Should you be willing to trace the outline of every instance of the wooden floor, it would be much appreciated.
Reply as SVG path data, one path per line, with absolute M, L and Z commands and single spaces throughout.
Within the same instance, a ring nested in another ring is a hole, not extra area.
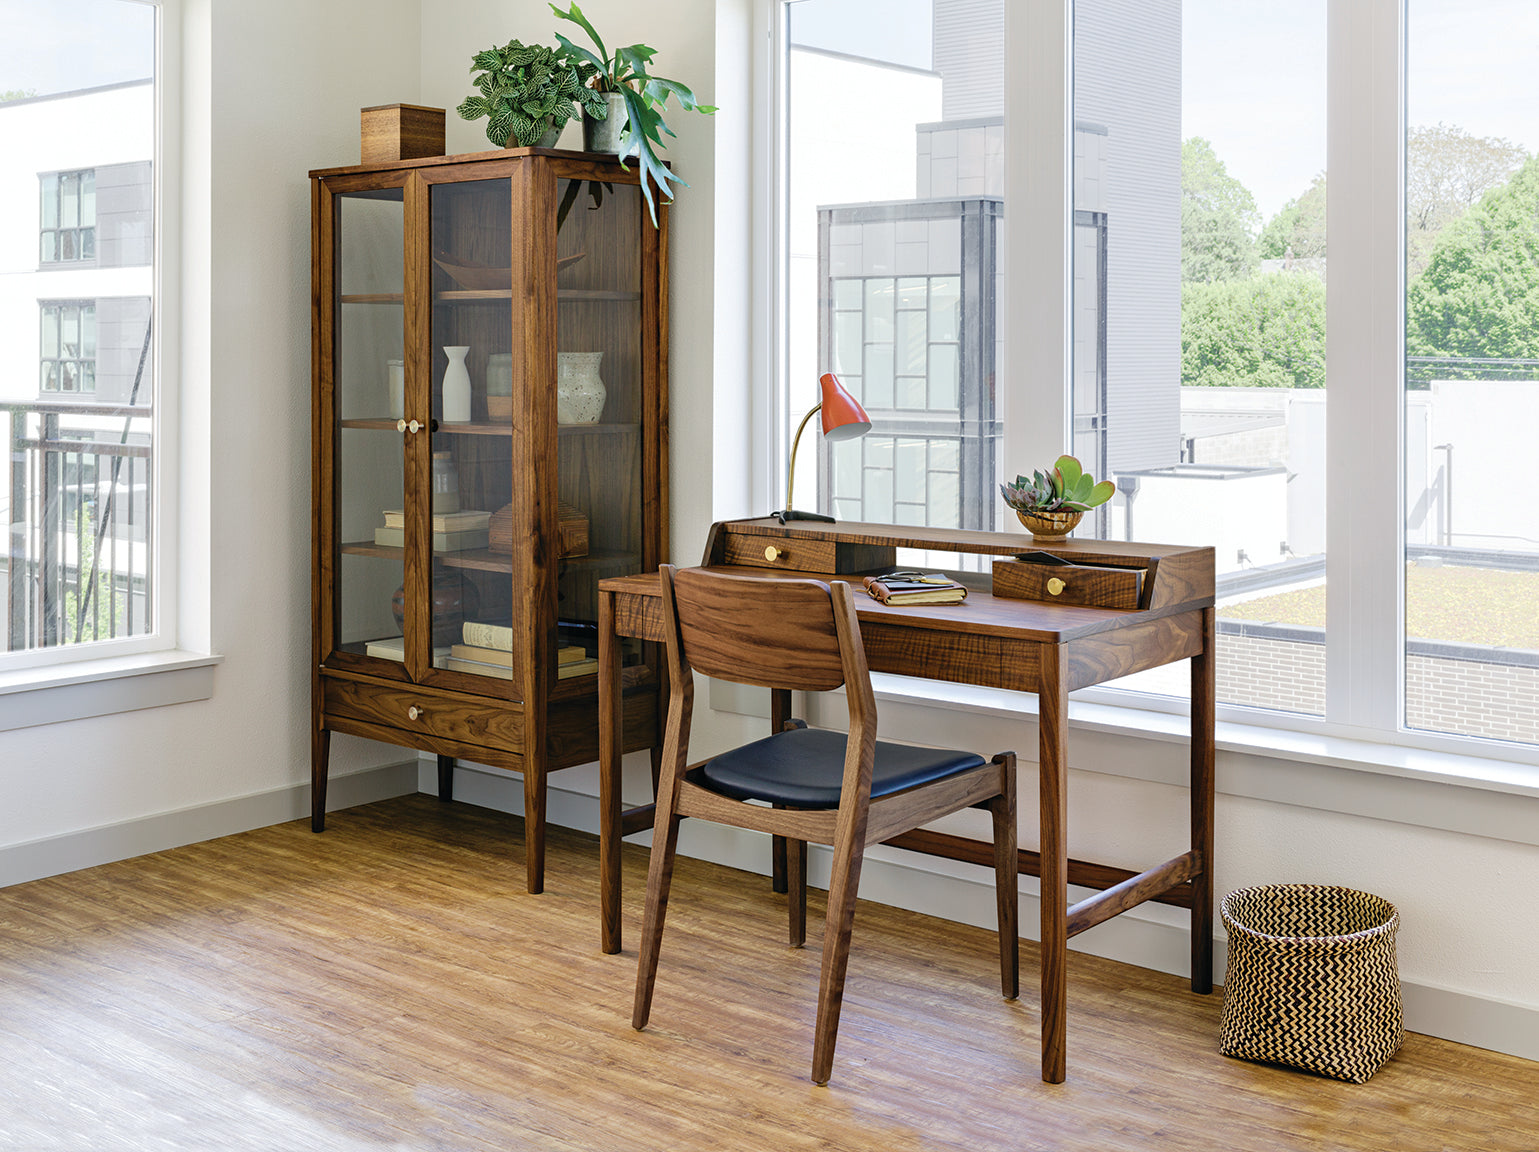
M 320 837 L 302 821 L 0 890 L 0 1150 L 18 1152 L 454 1149 L 624 1150 L 959 1149 L 1143 1150 L 1238 1149 L 1502 1152 L 1539 1149 L 1539 1065 L 1416 1035 L 1368 1085 L 1357 1086 L 1225 1059 L 1216 1052 L 1219 998 L 1193 996 L 1179 979 L 1091 957 L 1071 955 L 1069 1082 L 1053 1087 L 1039 1081 L 1034 949 L 1023 941 L 1023 998 L 1013 1005 L 998 998 L 995 948 L 989 933 L 871 904 L 860 905 L 833 1082 L 824 1090 L 807 1082 L 818 968 L 817 940 L 798 952 L 783 945 L 784 905 L 762 878 L 681 859 L 650 1030 L 629 1028 L 644 851 L 627 847 L 626 954 L 600 954 L 595 840 L 553 828 L 546 894 L 522 893 L 521 822 L 501 814 L 416 796 L 335 813 Z

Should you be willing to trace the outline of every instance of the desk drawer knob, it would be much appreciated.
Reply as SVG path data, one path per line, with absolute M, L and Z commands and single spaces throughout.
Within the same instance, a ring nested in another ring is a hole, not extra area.
M 1060 595 L 1066 587 L 1065 581 L 1057 577 L 1049 578 L 1046 586 L 1049 593 L 1054 596 Z
M 407 714 L 409 719 L 416 720 L 420 718 L 425 714 L 425 710 L 415 705 L 408 707 Z
M 783 558 L 787 555 L 785 551 L 774 546 L 770 545 L 765 547 L 764 552 L 765 559 L 770 562 L 774 562 L 779 559 Z

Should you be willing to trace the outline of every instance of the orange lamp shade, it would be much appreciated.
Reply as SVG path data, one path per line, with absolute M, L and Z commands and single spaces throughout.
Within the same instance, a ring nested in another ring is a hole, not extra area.
M 871 428 L 871 421 L 862 406 L 843 386 L 833 373 L 825 373 L 820 377 L 821 395 L 821 421 L 825 438 L 832 441 L 851 439 L 865 434 Z

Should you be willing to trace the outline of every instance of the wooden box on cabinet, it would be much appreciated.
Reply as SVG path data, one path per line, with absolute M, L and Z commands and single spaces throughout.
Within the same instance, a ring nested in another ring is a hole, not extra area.
M 313 827 L 323 828 L 330 733 L 340 731 L 438 755 L 440 795 L 450 796 L 455 757 L 523 774 L 528 888 L 542 890 L 546 775 L 597 755 L 595 649 L 598 578 L 654 570 L 666 557 L 666 213 L 655 228 L 641 199 L 638 169 L 588 155 L 539 149 L 509 149 L 461 156 L 394 160 L 312 172 L 314 376 Z M 625 750 L 654 747 L 659 736 L 659 652 L 638 642 L 623 652 Z M 606 397 L 594 423 L 557 424 L 557 392 L 563 353 L 582 353 L 589 389 L 595 356 Z

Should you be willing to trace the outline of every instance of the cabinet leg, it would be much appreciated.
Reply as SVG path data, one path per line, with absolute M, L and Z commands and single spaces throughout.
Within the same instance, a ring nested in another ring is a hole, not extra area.
M 318 833 L 324 830 L 329 757 L 330 730 L 318 725 L 312 731 L 312 831 Z
M 546 797 L 547 791 L 545 774 L 542 770 L 532 769 L 526 771 L 524 778 L 527 891 L 534 895 L 543 892 L 543 879 L 545 848 Z
M 439 755 L 437 759 L 438 775 L 438 798 L 443 802 L 451 802 L 453 798 L 453 775 L 456 762 L 454 757 Z

